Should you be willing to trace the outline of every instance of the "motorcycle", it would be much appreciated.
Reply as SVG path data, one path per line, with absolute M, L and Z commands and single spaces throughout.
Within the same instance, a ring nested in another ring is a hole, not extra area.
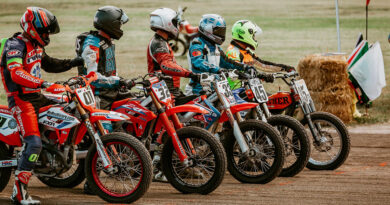
M 268 183 L 278 176 L 282 170 L 284 162 L 284 152 L 283 143 L 277 131 L 270 125 L 261 121 L 252 119 L 243 121 L 240 112 L 254 108 L 259 104 L 248 102 L 237 104 L 230 88 L 225 74 L 210 74 L 202 73 L 200 83 L 207 93 L 198 97 L 192 101 L 187 103 L 197 105 L 201 107 L 205 106 L 213 111 L 209 114 L 201 114 L 189 112 L 181 116 L 181 122 L 191 124 L 199 124 L 214 134 L 215 137 L 223 141 L 228 162 L 228 169 L 232 176 L 241 182 L 248 183 Z M 229 77 L 234 78 L 234 72 L 229 72 Z
M 178 16 L 177 14 L 179 21 L 179 35 L 177 38 L 173 39 L 168 42 L 173 51 L 175 56 L 184 56 L 189 48 L 190 43 L 193 38 L 197 36 L 198 32 L 198 27 L 194 26 L 191 25 L 188 21 L 184 20 L 182 16 L 185 11 L 188 8 L 186 7 L 183 8 L 183 10 L 180 6 L 178 9 Z
M 190 111 L 196 113 L 207 114 L 208 110 L 197 106 L 189 105 L 174 106 L 174 102 L 172 97 L 164 80 L 164 77 L 160 72 L 133 79 L 135 85 L 141 85 L 143 99 L 127 99 L 119 101 L 113 103 L 112 110 L 127 115 L 130 119 L 125 123 L 116 127 L 125 132 L 130 133 L 134 135 L 144 142 L 146 147 L 154 154 L 154 160 L 160 158 L 160 163 L 163 173 L 174 188 L 183 193 L 193 193 L 208 194 L 215 190 L 221 183 L 224 176 L 226 164 L 226 157 L 221 143 L 213 137 L 210 133 L 203 129 L 198 127 L 188 126 L 184 127 L 178 118 L 177 114 Z M 149 75 L 155 76 L 145 79 Z
M 245 114 L 245 119 L 258 119 L 275 127 L 278 131 L 283 140 L 285 151 L 285 161 L 282 172 L 279 176 L 288 177 L 294 176 L 304 169 L 309 159 L 310 153 L 310 145 L 308 137 L 304 127 L 299 121 L 292 117 L 284 115 L 272 115 L 267 106 L 268 96 L 260 79 L 263 79 L 263 74 L 251 69 L 249 73 L 237 72 L 238 76 L 242 83 L 242 87 L 237 89 L 233 90 L 233 94 L 237 102 L 255 102 L 259 104 L 254 108 Z
M 336 169 L 342 165 L 348 157 L 350 149 L 350 137 L 347 129 L 343 122 L 336 116 L 330 113 L 316 111 L 314 103 L 303 79 L 296 80 L 296 77 L 300 75 L 294 71 L 287 73 L 275 73 L 273 77 L 282 79 L 290 88 L 290 92 L 279 92 L 269 96 L 269 100 L 267 105 L 271 113 L 279 114 L 284 113 L 290 116 L 294 116 L 296 110 L 299 108 L 303 111 L 304 117 L 301 122 L 304 126 L 308 127 L 312 137 L 310 144 L 313 145 L 307 166 L 309 169 L 316 170 L 332 170 Z
M 85 165 L 84 170 L 90 188 L 103 200 L 114 203 L 130 203 L 136 201 L 145 194 L 149 187 L 152 177 L 152 166 L 151 159 L 143 144 L 130 135 L 122 133 L 107 133 L 103 126 L 101 121 L 117 121 L 128 120 L 128 117 L 120 113 L 96 109 L 96 103 L 89 84 L 98 78 L 95 74 L 84 77 L 73 77 L 62 85 L 54 84 L 45 90 L 54 94 L 64 93 L 68 101 L 61 104 L 55 104 L 43 107 L 39 111 L 38 122 L 40 126 L 42 149 L 33 172 L 41 179 L 51 179 L 59 177 L 82 159 Z M 22 143 L 17 123 L 8 107 L 0 105 L 0 113 L 2 120 L 0 135 L 0 192 L 8 184 L 12 170 L 17 166 L 17 160 L 20 156 L 22 151 Z M 87 138 L 92 141 L 88 150 L 78 150 L 77 145 Z

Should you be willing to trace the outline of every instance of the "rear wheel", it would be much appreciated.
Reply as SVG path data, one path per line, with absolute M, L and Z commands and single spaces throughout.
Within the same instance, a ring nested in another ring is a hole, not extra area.
M 310 137 L 312 146 L 311 151 L 310 158 L 307 164 L 307 168 L 314 170 L 332 170 L 336 169 L 342 165 L 348 157 L 350 149 L 350 139 L 348 131 L 346 127 L 342 121 L 334 115 L 329 113 L 323 112 L 315 112 L 310 114 L 311 119 L 320 138 L 319 142 L 313 141 L 314 137 Z M 301 123 L 307 127 L 307 123 L 308 124 L 306 119 L 305 118 Z
M 123 133 L 118 133 L 114 132 L 105 135 L 101 138 L 108 155 L 111 159 L 114 170 L 110 172 L 103 167 L 103 163 L 97 152 L 96 146 L 91 146 L 85 160 L 85 171 L 88 184 L 93 193 L 105 200 L 112 203 L 131 203 L 142 197 L 148 189 L 152 179 L 152 165 L 149 153 L 140 141 L 130 135 Z
M 309 159 L 310 153 L 310 145 L 309 141 L 308 136 L 303 125 L 297 120 L 289 116 L 283 115 L 275 115 L 268 118 L 268 123 L 275 127 L 279 132 L 284 144 L 285 152 L 285 160 L 282 172 L 279 176 L 286 177 L 290 177 L 294 176 L 303 170 L 307 163 Z
M 186 166 L 181 162 L 176 152 L 175 152 L 171 138 L 170 137 L 164 145 L 162 156 L 163 172 L 170 183 L 179 191 L 183 193 L 193 193 L 208 194 L 215 190 L 222 183 L 226 168 L 226 157 L 221 143 L 216 139 L 206 130 L 198 127 L 188 126 L 178 130 L 177 134 L 189 159 L 190 165 Z M 194 149 L 192 150 L 186 140 L 189 139 Z
M 224 140 L 228 164 L 228 169 L 232 176 L 241 182 L 246 183 L 259 183 L 264 184 L 270 182 L 280 174 L 282 170 L 284 162 L 284 150 L 282 141 L 276 130 L 270 125 L 261 121 L 255 120 L 247 120 L 238 124 L 242 133 L 252 139 L 253 144 L 251 148 L 252 149 L 251 153 L 242 153 L 242 152 L 235 138 L 233 130 L 229 132 L 225 132 L 227 135 Z
M 4 190 L 4 189 L 7 185 L 10 179 L 11 174 L 12 170 L 12 167 L 7 167 L 3 168 L 0 168 L 0 192 Z M 10 159 L 10 155 L 8 147 L 2 142 L 0 142 L 0 160 L 5 160 Z

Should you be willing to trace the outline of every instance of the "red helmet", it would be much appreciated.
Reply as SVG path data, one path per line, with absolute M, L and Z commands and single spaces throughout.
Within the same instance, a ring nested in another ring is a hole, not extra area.
M 49 11 L 43 8 L 37 7 L 28 7 L 26 12 L 23 15 L 20 21 L 20 25 L 27 35 L 28 35 L 34 40 L 42 47 L 48 45 L 50 41 L 49 35 L 42 36 L 45 34 L 57 34 L 60 30 L 56 17 Z

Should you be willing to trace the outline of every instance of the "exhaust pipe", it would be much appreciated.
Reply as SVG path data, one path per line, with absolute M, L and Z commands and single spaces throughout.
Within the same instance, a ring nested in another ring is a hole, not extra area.
M 89 150 L 83 150 L 81 151 L 77 150 L 76 153 L 76 160 L 81 159 L 85 159 L 87 155 L 88 151 Z

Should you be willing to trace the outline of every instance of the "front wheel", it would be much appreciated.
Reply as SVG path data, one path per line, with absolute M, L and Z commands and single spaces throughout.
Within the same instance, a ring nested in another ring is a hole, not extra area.
M 308 168 L 314 170 L 332 170 L 336 169 L 342 165 L 348 157 L 350 149 L 350 137 L 347 129 L 343 122 L 339 118 L 332 114 L 325 112 L 315 112 L 310 114 L 313 124 L 317 132 L 320 136 L 320 141 L 316 142 L 312 136 L 311 141 L 311 153 L 310 158 L 307 165 Z M 307 119 L 302 120 L 302 124 L 308 127 L 307 124 L 308 124 Z
M 289 116 L 283 115 L 274 115 L 267 119 L 268 123 L 275 127 L 279 132 L 284 144 L 285 152 L 285 160 L 282 172 L 279 176 L 286 177 L 290 177 L 294 176 L 303 170 L 307 163 L 309 159 L 310 153 L 310 144 L 308 136 L 303 125 L 297 120 Z
M 87 181 L 92 192 L 108 202 L 115 203 L 131 203 L 137 200 L 145 194 L 151 183 L 153 170 L 150 155 L 146 149 L 140 141 L 128 134 L 113 132 L 114 133 L 107 134 L 101 137 L 104 146 L 110 159 L 111 159 L 114 170 L 111 172 L 104 168 L 102 161 L 97 152 L 96 145 L 92 146 L 89 150 L 85 162 L 85 170 Z
M 177 154 L 174 150 L 173 144 L 170 137 L 164 145 L 162 155 L 162 159 L 163 171 L 166 177 L 173 187 L 183 193 L 193 193 L 208 194 L 215 190 L 222 183 L 226 168 L 226 158 L 222 144 L 207 131 L 198 127 L 188 126 L 178 130 L 177 134 L 184 149 L 188 157 L 190 165 L 184 165 L 180 160 Z M 192 143 L 192 147 L 188 145 Z
M 270 125 L 261 121 L 255 120 L 247 120 L 238 124 L 243 135 L 249 137 L 253 143 L 250 147 L 250 151 L 247 153 L 243 153 L 240 148 L 233 133 L 233 130 L 226 132 L 225 145 L 225 149 L 227 157 L 228 169 L 232 176 L 241 182 L 246 183 L 257 183 L 264 184 L 269 182 L 276 178 L 281 173 L 284 162 L 284 152 L 283 143 L 277 131 Z

